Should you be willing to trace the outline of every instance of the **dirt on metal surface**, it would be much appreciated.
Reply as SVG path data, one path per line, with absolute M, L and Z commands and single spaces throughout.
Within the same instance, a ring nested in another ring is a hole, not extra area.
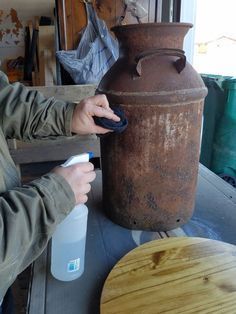
M 192 25 L 181 23 L 157 23 L 153 24 L 130 25 L 115 27 L 114 31 L 121 45 L 121 57 L 105 76 L 98 87 L 98 92 L 106 94 L 110 102 L 122 105 L 129 122 L 127 130 L 121 134 L 113 134 L 101 139 L 102 166 L 103 176 L 103 198 L 106 211 L 113 221 L 127 228 L 149 230 L 164 231 L 173 229 L 187 222 L 193 213 L 199 157 L 199 149 L 203 102 L 206 95 L 206 89 L 200 77 L 186 60 L 182 47 L 184 36 Z

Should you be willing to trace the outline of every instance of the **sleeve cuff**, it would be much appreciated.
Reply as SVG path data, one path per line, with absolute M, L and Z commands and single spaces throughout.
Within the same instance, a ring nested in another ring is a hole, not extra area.
M 65 135 L 68 136 L 72 136 L 74 135 L 71 130 L 72 119 L 74 110 L 76 105 L 75 103 L 68 103 L 67 113 L 65 119 Z

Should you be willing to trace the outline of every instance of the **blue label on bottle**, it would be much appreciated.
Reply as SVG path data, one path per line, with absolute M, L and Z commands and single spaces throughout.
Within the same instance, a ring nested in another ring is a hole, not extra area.
M 74 272 L 79 270 L 80 266 L 80 258 L 77 259 L 69 261 L 68 265 L 67 266 L 67 271 L 70 272 Z

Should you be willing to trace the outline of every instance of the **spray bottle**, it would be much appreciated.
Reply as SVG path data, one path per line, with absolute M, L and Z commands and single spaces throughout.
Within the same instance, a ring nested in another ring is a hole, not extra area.
M 85 249 L 86 241 L 87 223 L 88 209 L 86 205 L 82 204 L 77 204 L 71 212 L 57 227 L 52 237 L 51 258 L 51 272 L 54 277 L 59 280 L 64 281 L 70 281 L 76 279 L 82 275 L 84 271 L 84 267 Z M 86 162 L 92 157 L 92 153 L 84 153 L 84 154 L 73 156 L 68 159 L 62 166 L 65 167 L 73 165 L 77 163 Z

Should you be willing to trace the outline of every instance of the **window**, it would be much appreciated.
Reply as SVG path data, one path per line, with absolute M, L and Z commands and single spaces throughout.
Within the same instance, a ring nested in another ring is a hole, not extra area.
M 236 4 L 236 0 L 227 0 L 223 1 L 217 0 L 197 0 L 196 11 L 195 31 L 193 63 L 194 68 L 200 73 L 228 76 L 236 76 L 236 25 L 235 20 Z

